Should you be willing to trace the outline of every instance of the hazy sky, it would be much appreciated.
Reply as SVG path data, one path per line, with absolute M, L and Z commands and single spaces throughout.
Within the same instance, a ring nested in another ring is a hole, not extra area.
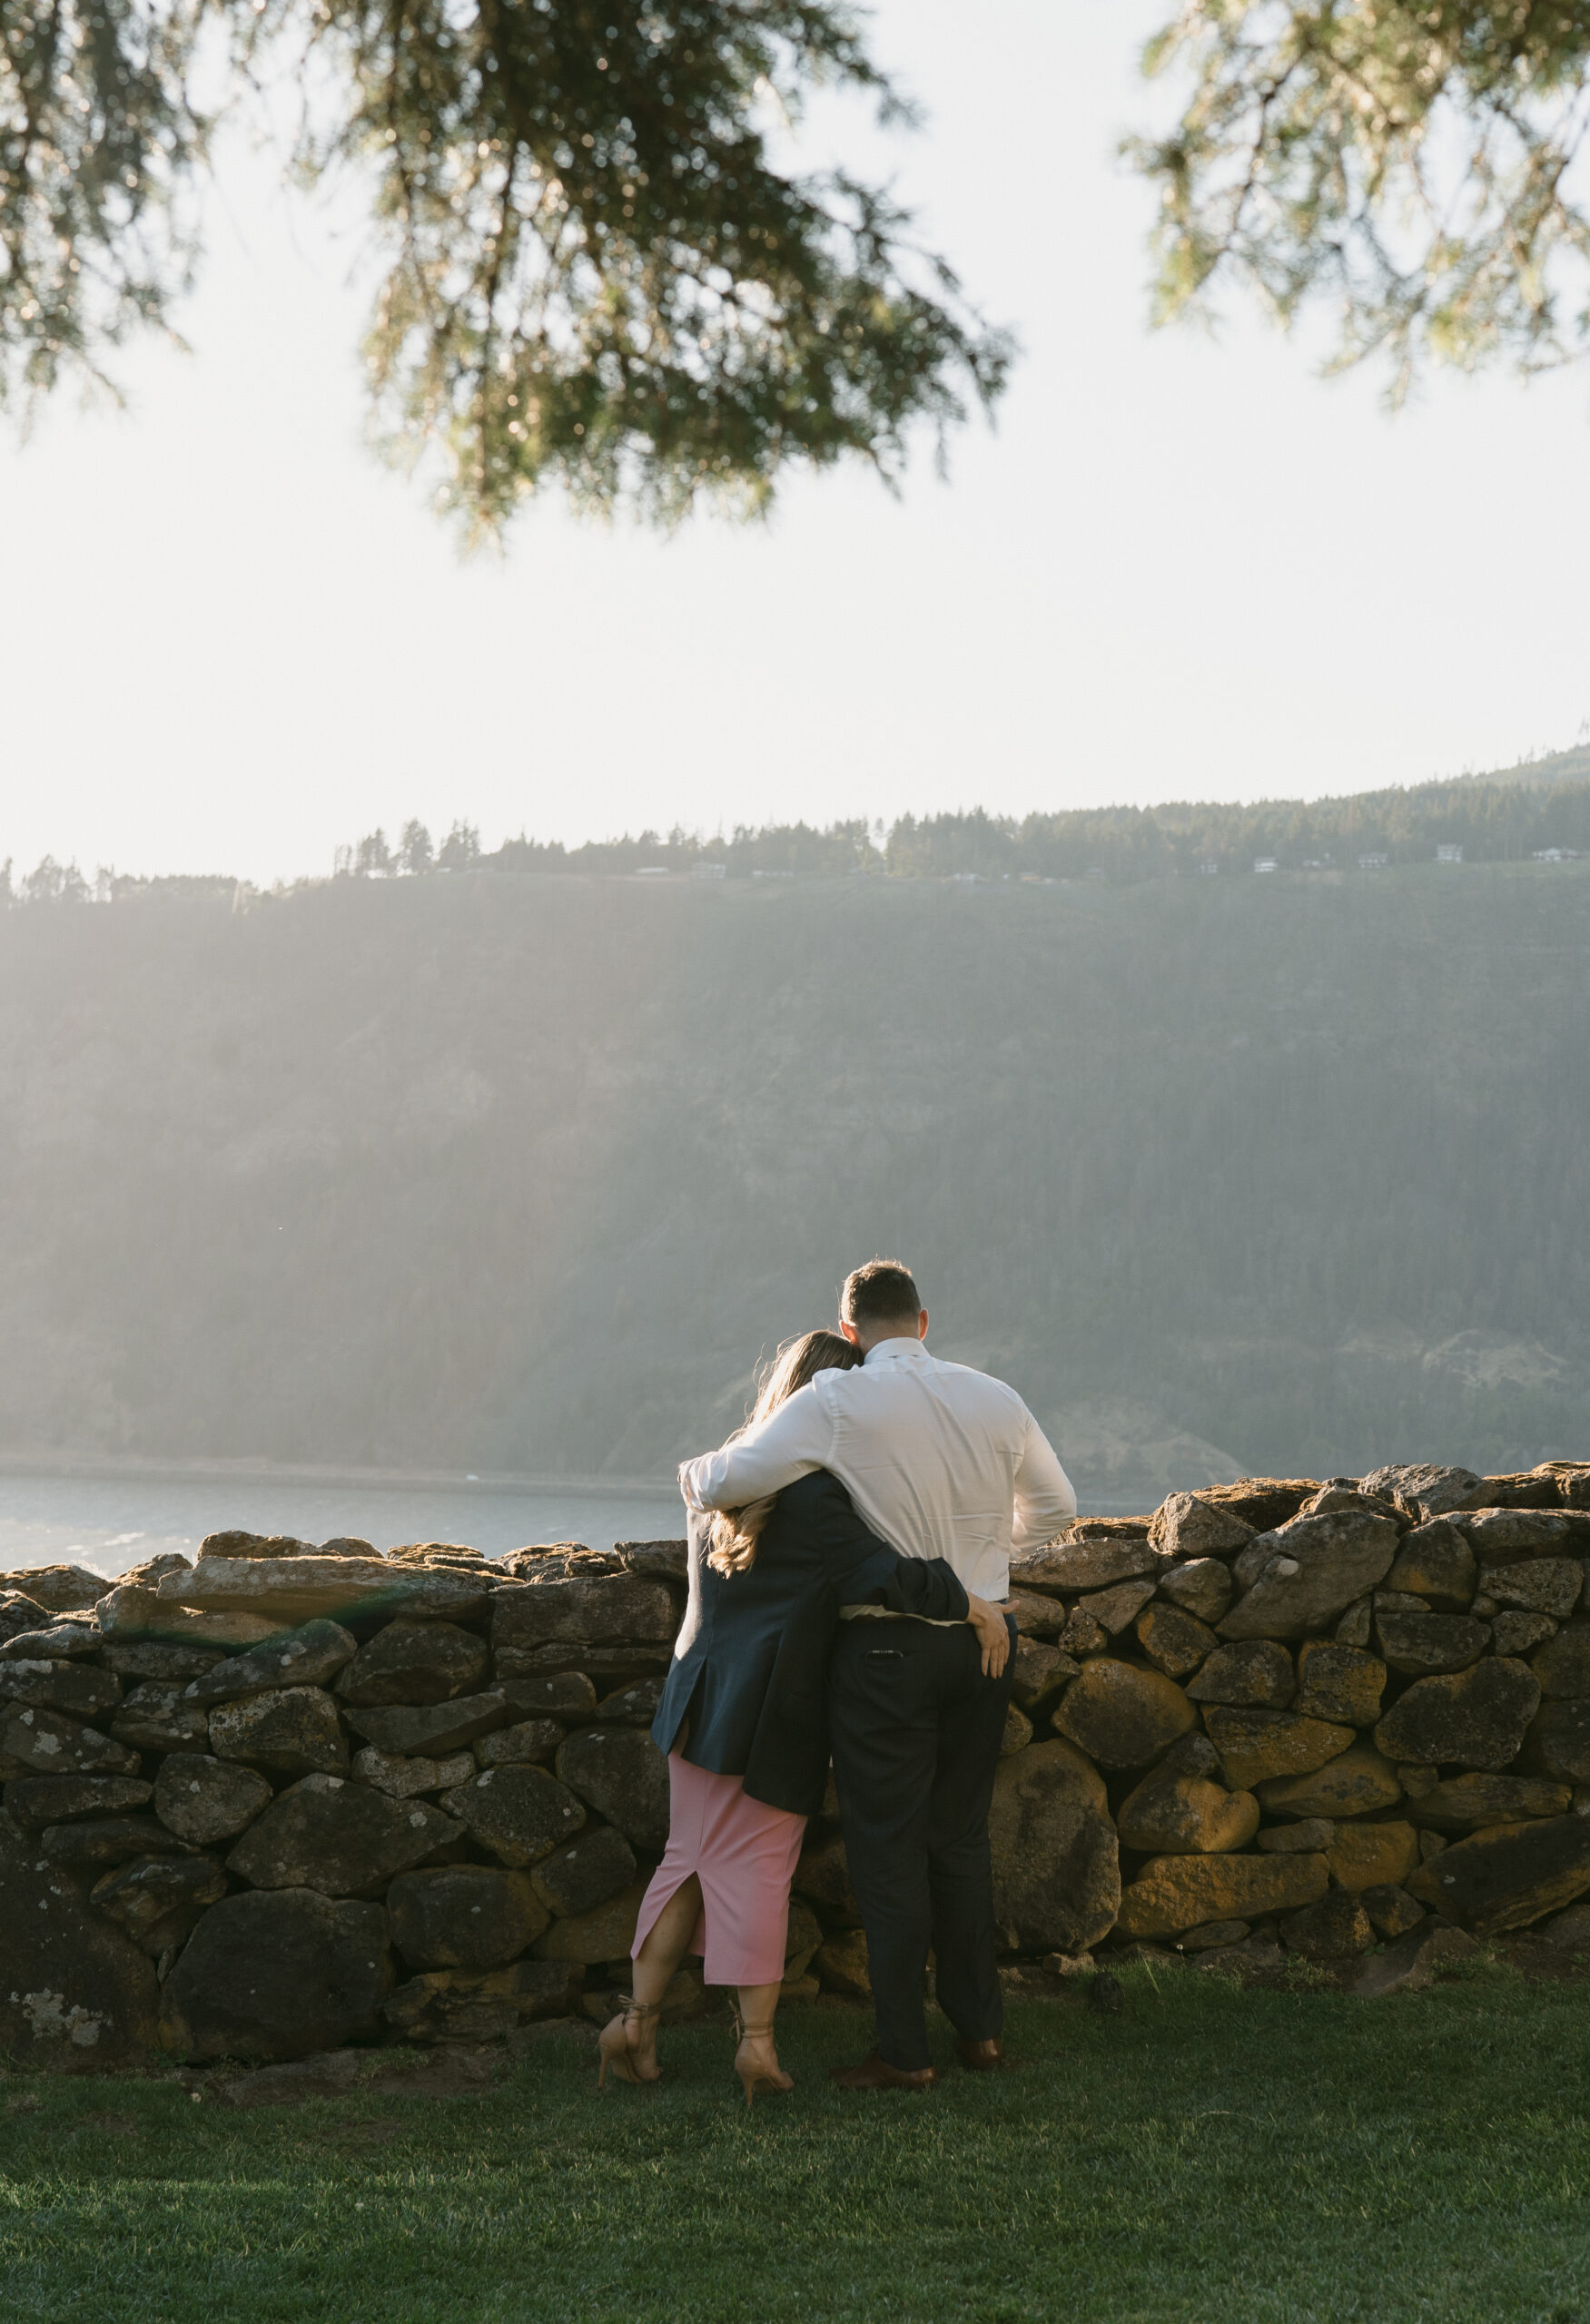
M 88 417 L 65 400 L 27 446 L 0 445 L 0 856 L 274 877 L 329 870 L 335 843 L 411 815 L 568 840 L 656 826 L 1189 797 L 1319 794 L 1497 763 L 1572 740 L 1590 708 L 1590 402 L 1584 379 L 1442 381 L 1410 411 L 1388 419 L 1368 379 L 1321 384 L 1309 353 L 1237 310 L 1219 340 L 1147 332 L 1143 242 L 1152 200 L 1112 159 L 1118 134 L 1149 115 L 1134 54 L 1162 7 L 1115 0 L 884 0 L 875 45 L 927 105 L 926 133 L 887 142 L 889 164 L 991 319 L 1013 324 L 1027 351 L 994 431 L 973 426 L 941 485 L 924 451 L 902 500 L 859 474 L 795 485 L 770 526 L 746 530 L 703 519 L 672 540 L 578 526 L 549 504 L 520 518 L 505 557 L 463 562 L 418 491 L 364 451 L 356 350 L 365 301 L 322 212 L 277 193 L 270 162 L 232 151 L 212 201 L 210 263 L 184 321 L 193 357 L 151 350 L 128 366 L 132 411 Z

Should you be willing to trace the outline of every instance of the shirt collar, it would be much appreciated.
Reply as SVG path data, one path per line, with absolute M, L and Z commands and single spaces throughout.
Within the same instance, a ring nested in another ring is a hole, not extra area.
M 921 1340 L 892 1337 L 877 1343 L 864 1357 L 864 1368 L 892 1363 L 930 1360 L 925 1344 Z

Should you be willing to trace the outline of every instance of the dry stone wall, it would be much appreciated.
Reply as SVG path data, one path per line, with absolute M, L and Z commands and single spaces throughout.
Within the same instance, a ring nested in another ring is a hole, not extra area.
M 19 2061 L 94 2071 L 149 2057 L 285 2059 L 352 2042 L 489 2039 L 540 2017 L 605 2014 L 626 1966 L 640 1895 L 667 1837 L 667 1771 L 647 1732 L 684 1604 L 684 1542 L 533 1548 L 490 1563 L 471 1549 L 430 1542 L 378 1556 L 365 1541 L 301 1542 L 229 1533 L 106 1581 L 70 1565 L 0 1577 L 0 2051 Z M 1536 1926 L 1590 1896 L 1590 1465 L 1555 1463 L 1510 1478 L 1408 1467 L 1355 1480 L 1259 1480 L 1172 1497 L 1150 1517 L 1081 1520 L 1012 1569 L 1019 1632 L 1013 1703 L 990 1819 L 1001 1944 L 1012 1970 L 1144 1943 L 1213 1958 L 1364 1963 L 1362 1991 L 1394 1984 L 1392 1952 Z M 792 1905 L 786 1990 L 867 1993 L 866 1954 L 832 1795 L 809 1830 Z

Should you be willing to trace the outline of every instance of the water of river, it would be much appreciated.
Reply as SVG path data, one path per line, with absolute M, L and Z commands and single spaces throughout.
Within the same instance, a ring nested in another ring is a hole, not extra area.
M 618 1540 L 680 1538 L 685 1531 L 683 1504 L 668 1487 L 607 1486 L 598 1482 L 499 1486 L 467 1481 L 437 1483 L 387 1481 L 373 1484 L 249 1476 L 212 1477 L 39 1473 L 0 1474 L 0 1571 L 66 1561 L 111 1576 L 161 1552 L 174 1551 L 193 1558 L 206 1533 L 236 1528 L 316 1541 L 344 1534 L 370 1541 L 378 1549 L 432 1540 L 469 1544 L 494 1557 L 526 1544 L 572 1540 L 602 1548 Z

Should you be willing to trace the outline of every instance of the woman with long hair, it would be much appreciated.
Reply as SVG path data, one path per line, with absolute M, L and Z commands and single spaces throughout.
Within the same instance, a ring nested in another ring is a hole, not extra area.
M 789 1895 L 808 1817 L 820 1811 L 828 1773 L 825 1669 L 842 1607 L 866 1606 L 936 1621 L 973 1623 L 989 1669 L 1002 1669 L 1010 1640 L 1001 1614 L 967 1593 L 947 1561 L 902 1556 L 867 1530 L 838 1479 L 820 1469 L 750 1507 L 709 1516 L 690 1512 L 689 1601 L 651 1733 L 669 1758 L 670 1824 L 667 1849 L 641 1904 L 633 1951 L 633 1997 L 601 2034 L 599 2087 L 608 2072 L 630 2083 L 657 2081 L 656 2034 L 664 1994 L 686 1952 L 704 1954 L 706 1983 L 738 1987 L 736 2069 L 749 2105 L 756 2093 L 794 2087 L 778 2064 L 773 2029 L 785 1958 Z M 859 1364 L 861 1353 L 839 1334 L 816 1330 L 786 1345 L 763 1386 L 747 1426 L 760 1421 L 823 1371 Z

